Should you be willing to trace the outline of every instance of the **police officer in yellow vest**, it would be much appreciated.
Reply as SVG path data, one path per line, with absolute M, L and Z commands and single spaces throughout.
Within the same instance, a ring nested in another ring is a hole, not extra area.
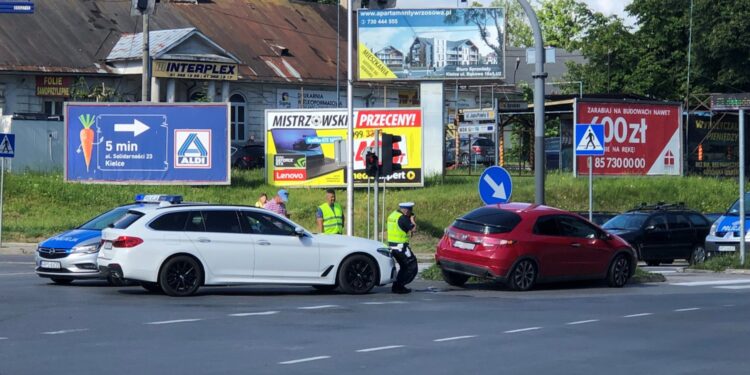
M 416 229 L 416 222 L 413 213 L 414 202 L 405 202 L 399 204 L 399 209 L 389 215 L 387 221 L 387 234 L 388 244 L 392 251 L 392 255 L 399 264 L 399 271 L 395 280 L 392 286 L 392 292 L 402 294 L 412 292 L 405 285 L 412 281 L 416 275 L 417 269 L 417 259 L 409 247 L 409 237 Z
M 318 229 L 318 233 L 329 234 L 343 234 L 344 222 L 344 217 L 342 208 L 336 201 L 336 195 L 334 190 L 328 189 L 326 192 L 326 203 L 321 204 L 318 208 L 316 213 Z

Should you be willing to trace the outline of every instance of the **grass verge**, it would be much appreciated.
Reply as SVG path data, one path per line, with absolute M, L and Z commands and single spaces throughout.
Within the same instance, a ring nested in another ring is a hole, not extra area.
M 696 269 L 707 270 L 718 272 L 722 272 L 728 269 L 750 269 L 750 262 L 746 261 L 744 265 L 741 264 L 739 254 L 726 254 L 724 255 L 720 255 L 710 258 L 703 263 L 694 265 L 690 268 Z
M 661 274 L 646 271 L 640 268 L 636 268 L 636 272 L 629 282 L 634 283 L 666 282 L 665 276 Z M 433 264 L 421 272 L 420 277 L 425 280 L 439 281 L 443 280 L 440 269 L 436 264 Z M 482 281 L 479 279 L 471 278 L 469 282 Z

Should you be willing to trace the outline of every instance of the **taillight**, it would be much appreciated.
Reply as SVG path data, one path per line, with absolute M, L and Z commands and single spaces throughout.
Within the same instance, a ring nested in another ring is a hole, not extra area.
M 483 239 L 482 244 L 484 248 L 493 248 L 506 247 L 511 246 L 517 242 L 517 241 L 513 240 L 487 238 Z
M 112 247 L 123 248 L 131 248 L 137 246 L 144 242 L 141 238 L 129 236 L 120 236 L 112 242 Z
M 472 150 L 476 153 L 481 153 L 481 147 L 479 146 L 472 146 Z

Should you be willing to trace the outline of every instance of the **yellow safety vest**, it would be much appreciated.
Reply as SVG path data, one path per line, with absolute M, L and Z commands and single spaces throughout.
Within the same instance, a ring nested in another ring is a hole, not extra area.
M 398 219 L 403 215 L 400 211 L 395 211 L 389 215 L 387 221 L 387 236 L 388 242 L 400 244 L 407 243 L 409 240 L 408 233 L 402 230 L 398 224 Z
M 323 227 L 323 234 L 343 234 L 343 211 L 341 207 L 338 203 L 334 203 L 333 210 L 328 203 L 321 204 L 319 207 L 322 213 Z

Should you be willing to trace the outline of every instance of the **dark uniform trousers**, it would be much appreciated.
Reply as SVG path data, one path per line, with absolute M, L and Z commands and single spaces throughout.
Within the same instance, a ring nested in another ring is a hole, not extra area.
M 409 243 L 400 244 L 389 242 L 389 246 L 391 250 L 392 255 L 399 265 L 399 271 L 393 284 L 393 289 L 401 288 L 410 283 L 414 280 L 418 272 L 418 263 L 416 257 L 409 247 Z

